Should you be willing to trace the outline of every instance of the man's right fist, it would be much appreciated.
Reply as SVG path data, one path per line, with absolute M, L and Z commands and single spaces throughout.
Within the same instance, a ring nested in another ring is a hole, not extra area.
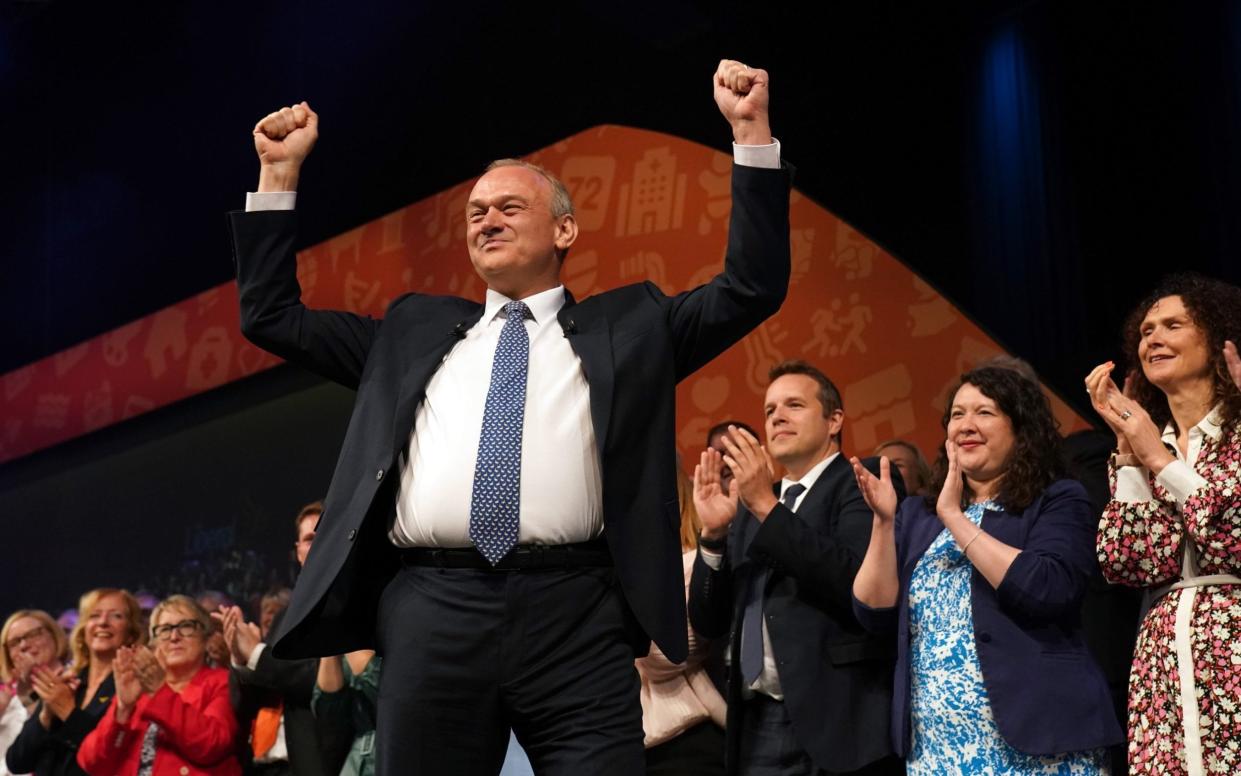
M 259 191 L 295 191 L 300 166 L 312 149 L 317 139 L 318 131 L 318 117 L 305 101 L 291 107 L 285 107 L 266 116 L 257 123 L 253 131 L 255 147 L 261 166 Z

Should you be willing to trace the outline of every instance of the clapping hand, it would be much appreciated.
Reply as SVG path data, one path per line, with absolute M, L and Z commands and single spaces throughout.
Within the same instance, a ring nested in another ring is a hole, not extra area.
M 727 492 L 723 490 L 721 482 L 722 456 L 716 450 L 709 448 L 701 452 L 699 464 L 695 468 L 693 476 L 693 502 L 702 525 L 704 537 L 710 539 L 722 538 L 727 533 L 728 527 L 737 514 L 739 500 L 737 483 L 734 478 Z
M 45 666 L 37 666 L 31 672 L 31 685 L 43 703 L 44 713 L 52 715 L 63 722 L 74 709 L 76 704 L 75 694 L 81 682 L 71 669 L 66 668 L 59 671 Z
M 936 512 L 942 521 L 947 517 L 957 514 L 961 514 L 961 505 L 964 489 L 963 475 L 960 467 L 958 446 L 951 440 L 945 440 L 945 452 L 947 459 L 948 467 L 943 486 L 937 499 Z
M 233 662 L 239 665 L 247 665 L 254 650 L 261 641 L 261 633 L 257 624 L 246 622 L 240 608 L 236 606 L 228 607 L 221 606 L 219 611 L 211 614 L 212 618 L 221 623 L 223 631 L 223 637 L 227 646 Z
M 1163 444 L 1160 432 L 1146 411 L 1133 397 L 1133 377 L 1126 377 L 1124 391 L 1117 388 L 1110 375 L 1115 366 L 1111 361 L 1095 368 L 1086 378 L 1086 385 L 1095 410 L 1116 435 L 1118 452 L 1122 454 L 1132 453 L 1155 475 L 1174 458 Z
M 1226 341 L 1224 347 L 1224 357 L 1230 376 L 1232 380 L 1239 390 L 1241 390 L 1241 355 L 1238 354 L 1238 350 L 1236 344 L 1231 341 Z
M 727 452 L 722 459 L 733 472 L 733 480 L 730 487 L 735 486 L 740 500 L 758 520 L 763 521 L 778 502 L 773 491 L 774 475 L 774 464 L 768 452 L 753 435 L 744 429 L 729 425 L 728 433 L 720 439 Z
M 137 646 L 133 653 L 134 668 L 137 680 L 143 691 L 149 694 L 155 693 L 165 682 L 165 669 L 160 659 L 146 646 Z
M 850 459 L 859 488 L 867 504 L 878 519 L 885 525 L 890 525 L 894 520 L 897 507 L 897 495 L 891 479 L 891 461 L 883 455 L 880 459 L 880 476 L 877 477 L 864 467 L 856 456 Z

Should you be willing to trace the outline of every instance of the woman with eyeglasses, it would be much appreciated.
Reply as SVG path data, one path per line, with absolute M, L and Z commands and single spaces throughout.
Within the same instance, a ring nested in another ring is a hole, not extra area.
M 153 652 L 142 645 L 118 649 L 114 663 L 116 697 L 93 732 L 83 741 L 77 757 L 78 765 L 91 776 L 237 776 L 242 772 L 234 750 L 239 727 L 229 699 L 229 670 L 207 666 L 206 639 L 210 629 L 210 617 L 192 598 L 177 594 L 162 601 L 151 614 L 151 635 L 155 648 Z
M 7 767 L 4 756 L 20 733 L 31 712 L 37 708 L 38 698 L 31 681 L 35 668 L 46 668 L 58 674 L 68 660 L 68 642 L 62 629 L 48 613 L 37 610 L 23 609 L 11 614 L 0 629 L 0 776 L 7 776 L 14 772 Z
M 76 763 L 77 748 L 101 719 L 115 693 L 112 675 L 112 664 L 118 649 L 141 640 L 138 603 L 127 591 L 103 587 L 84 594 L 79 603 L 79 621 L 69 641 L 73 654 L 72 670 L 49 665 L 31 670 L 31 684 L 40 701 L 7 753 L 7 765 L 11 772 L 51 776 L 83 773 Z

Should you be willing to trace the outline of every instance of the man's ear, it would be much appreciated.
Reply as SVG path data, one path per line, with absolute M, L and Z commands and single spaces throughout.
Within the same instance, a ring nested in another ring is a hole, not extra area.
M 830 413 L 827 420 L 828 420 L 830 436 L 835 436 L 839 435 L 843 427 L 844 417 L 844 413 L 842 409 L 838 408 Z
M 577 238 L 579 230 L 574 214 L 565 214 L 559 218 L 556 227 L 556 234 L 554 243 L 558 252 L 563 255 L 571 246 Z

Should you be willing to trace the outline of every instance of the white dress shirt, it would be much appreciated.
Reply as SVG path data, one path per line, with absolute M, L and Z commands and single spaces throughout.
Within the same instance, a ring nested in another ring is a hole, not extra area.
M 777 668 L 777 662 L 765 617 L 762 626 L 763 650 L 763 667 L 761 673 L 749 687 L 743 688 L 742 695 L 746 698 L 752 697 L 754 692 L 760 692 L 776 700 L 784 700 Z M 799 483 L 805 487 L 795 500 L 791 509 L 795 514 L 808 493 L 828 466 L 840 454 L 839 450 L 817 464 L 798 480 L 782 479 L 780 487 L 781 502 L 788 488 Z M 710 567 L 717 570 L 722 566 L 723 556 L 700 547 L 700 552 L 705 563 Z M 736 638 L 740 636 L 740 622 L 735 631 Z
M 599 536 L 603 530 L 601 466 L 590 411 L 588 386 L 579 360 L 555 317 L 565 301 L 564 287 L 560 286 L 524 299 L 532 314 L 525 322 L 530 342 L 521 467 L 519 543 L 563 544 L 585 541 Z M 504 318 L 503 305 L 511 300 L 489 289 L 483 317 L 454 345 L 428 383 L 424 398 L 417 409 L 413 432 L 400 461 L 400 486 L 390 538 L 397 546 L 468 547 L 470 503 L 483 414 L 495 350 Z M 776 169 L 780 167 L 780 144 L 774 139 L 772 144 L 756 146 L 733 145 L 736 164 Z M 247 193 L 246 211 L 294 209 L 296 192 Z

